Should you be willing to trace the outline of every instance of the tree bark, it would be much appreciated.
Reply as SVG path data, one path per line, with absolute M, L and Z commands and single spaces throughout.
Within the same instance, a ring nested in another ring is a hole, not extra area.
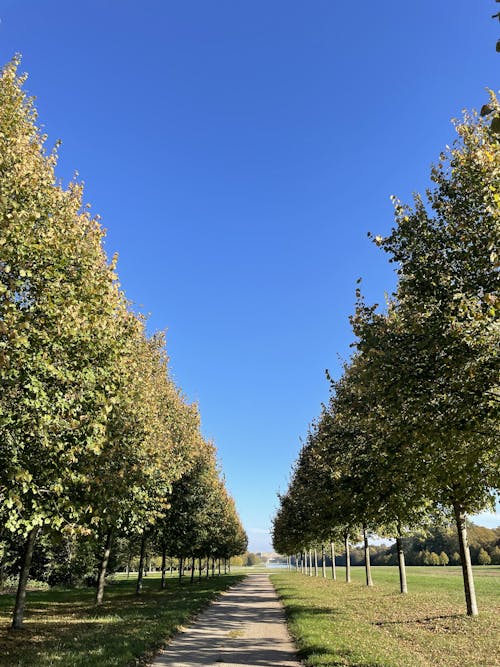
M 400 590 L 401 594 L 407 594 L 408 591 L 407 586 L 406 574 L 405 557 L 402 543 L 401 526 L 402 525 L 398 524 L 398 535 L 396 539 L 397 552 L 398 558 L 399 575 L 400 581 Z
M 25 545 L 21 567 L 13 615 L 12 625 L 12 629 L 17 630 L 22 629 L 23 625 L 24 611 L 26 595 L 26 590 L 32 559 L 35 541 L 40 527 L 36 526 L 29 533 Z
M 221 560 L 219 557 L 218 562 L 218 576 L 222 575 L 221 574 Z
M 336 581 L 336 574 L 335 553 L 335 546 L 333 540 L 330 544 L 331 550 L 331 561 L 332 579 Z
M 313 577 L 313 566 L 312 553 L 312 549 L 310 549 L 309 552 L 309 576 Z
M 211 576 L 214 577 L 215 575 L 215 559 L 213 556 L 212 560 L 211 569 Z
M 465 597 L 466 599 L 467 613 L 470 617 L 478 615 L 478 609 L 476 600 L 475 589 L 470 556 L 470 552 L 467 539 L 466 517 L 462 507 L 457 501 L 453 506 L 457 528 L 460 554 L 463 576 Z
M 363 527 L 364 549 L 365 562 L 366 584 L 368 586 L 373 586 L 372 574 L 371 573 L 370 553 L 367 532 L 365 527 Z
M 142 593 L 143 581 L 144 569 L 144 565 L 146 546 L 146 542 L 147 540 L 145 531 L 143 531 L 141 539 L 141 546 L 139 564 L 138 571 L 138 575 L 136 587 L 136 595 L 140 595 Z
M 106 572 L 110 554 L 111 550 L 112 535 L 112 531 L 111 529 L 107 531 L 103 554 L 100 566 L 97 586 L 96 605 L 102 605 L 103 601 L 105 582 Z
M 191 572 L 190 582 L 191 584 L 194 582 L 195 568 L 195 558 L 194 556 L 192 557 Z
M 306 577 L 308 574 L 308 554 L 307 550 L 304 550 L 304 573 Z
M 178 563 L 179 561 L 179 570 L 178 572 L 179 580 L 181 580 L 183 575 L 184 560 L 183 557 L 180 557 Z
M 206 562 L 206 576 L 208 579 L 209 575 L 209 569 L 210 561 L 208 556 L 207 555 Z
M 325 548 L 326 547 L 322 546 L 322 574 L 323 578 L 326 578 L 326 559 Z
M 318 557 L 317 550 L 315 547 L 314 552 L 314 569 L 315 577 L 318 577 Z
M 351 572 L 350 557 L 349 538 L 349 534 L 347 533 L 344 537 L 345 552 L 346 564 L 346 582 L 350 582 L 351 580 Z
M 166 587 L 166 545 L 162 543 L 162 551 L 161 572 L 161 585 L 160 587 L 163 591 Z

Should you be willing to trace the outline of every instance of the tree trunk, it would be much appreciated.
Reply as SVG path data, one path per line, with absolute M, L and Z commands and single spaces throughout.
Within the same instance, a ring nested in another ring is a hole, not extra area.
M 178 561 L 179 563 L 179 571 L 178 569 L 179 582 L 182 578 L 183 574 L 184 561 L 183 557 L 180 557 Z
M 318 577 L 318 557 L 317 550 L 315 547 L 314 552 L 314 567 L 315 577 Z
M 402 525 L 398 524 L 398 535 L 396 539 L 397 552 L 398 558 L 399 575 L 400 581 L 400 592 L 403 594 L 407 594 L 408 590 L 407 587 L 406 574 L 405 557 L 403 548 L 402 543 L 401 526 Z
M 208 579 L 209 575 L 209 569 L 210 561 L 208 556 L 207 555 L 206 562 L 206 576 Z
M 111 529 L 106 533 L 106 538 L 103 555 L 100 566 L 97 586 L 96 605 L 102 605 L 104 593 L 105 582 L 106 572 L 110 554 L 111 549 L 112 535 L 112 531 Z
M 162 551 L 161 572 L 161 585 L 160 587 L 163 591 L 166 587 L 166 545 L 162 543 Z
M 344 537 L 345 552 L 346 564 L 346 582 L 350 582 L 351 580 L 351 570 L 350 559 L 349 538 L 349 534 L 346 534 Z
M 307 554 L 307 550 L 304 550 L 304 575 L 307 576 L 308 574 L 308 565 Z
M 312 553 L 312 549 L 310 549 L 309 552 L 309 576 L 313 577 L 313 564 Z
M 366 528 L 363 526 L 364 550 L 365 562 L 366 584 L 368 586 L 373 586 L 373 582 L 371 572 L 370 553 L 368 540 Z
M 221 560 L 219 557 L 218 562 L 218 576 L 222 575 L 221 574 Z
M 192 557 L 191 572 L 190 582 L 191 584 L 194 582 L 195 568 L 195 557 Z
M 130 575 L 131 563 L 132 558 L 132 554 L 130 552 L 128 555 L 126 570 L 127 575 L 127 579 L 129 579 Z
M 224 573 L 226 576 L 227 572 L 227 558 L 224 558 Z
M 138 575 L 136 587 L 136 595 L 140 595 L 142 591 L 144 570 L 144 565 L 146 546 L 146 542 L 147 540 L 145 531 L 143 531 L 141 539 L 141 544 L 140 557 L 138 571 Z
M 26 595 L 26 590 L 33 553 L 34 546 L 39 529 L 36 525 L 29 533 L 25 545 L 19 578 L 18 586 L 13 615 L 12 629 L 17 630 L 22 629 L 23 625 L 24 610 Z
M 326 578 L 326 559 L 325 548 L 326 547 L 322 546 L 322 574 L 323 578 Z
M 336 581 L 336 574 L 335 553 L 335 546 L 333 540 L 330 545 L 331 549 L 331 561 L 332 579 Z
M 213 556 L 212 561 L 211 567 L 212 575 L 210 576 L 214 577 L 215 575 L 215 559 Z
M 478 609 L 476 599 L 474 581 L 472 571 L 469 546 L 468 547 L 466 520 L 465 513 L 458 502 L 453 505 L 458 534 L 459 548 L 463 575 L 464 587 L 468 616 L 474 616 L 478 615 Z

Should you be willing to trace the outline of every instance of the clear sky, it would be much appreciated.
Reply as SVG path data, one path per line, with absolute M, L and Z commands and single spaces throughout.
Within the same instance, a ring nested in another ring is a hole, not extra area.
M 7 62 L 17 51 L 23 55 L 22 69 L 30 74 L 26 88 L 37 98 L 40 120 L 49 136 L 48 145 L 62 138 L 58 174 L 66 183 L 76 169 L 85 183 L 85 196 L 107 229 L 106 251 L 119 253 L 119 274 L 126 294 L 150 316 L 150 330 L 168 328 L 168 347 L 174 377 L 190 399 L 199 402 L 205 435 L 215 440 L 226 479 L 248 533 L 252 550 L 270 549 L 268 531 L 278 492 L 286 489 L 289 472 L 308 426 L 329 394 L 324 369 L 339 373 L 339 359 L 347 358 L 352 338 L 348 322 L 358 277 L 369 301 L 381 301 L 394 285 L 394 274 L 384 255 L 367 240 L 367 231 L 384 234 L 392 225 L 391 193 L 407 201 L 413 191 L 426 188 L 430 165 L 454 135 L 449 121 L 467 107 L 480 108 L 487 98 L 485 87 L 499 89 L 500 55 L 494 52 L 500 25 L 489 17 L 499 8 L 493 0 L 345 1 L 333 0 L 95 0 L 0 0 L 0 62 Z M 480 521 L 485 525 L 498 525 L 500 518 L 489 515 Z

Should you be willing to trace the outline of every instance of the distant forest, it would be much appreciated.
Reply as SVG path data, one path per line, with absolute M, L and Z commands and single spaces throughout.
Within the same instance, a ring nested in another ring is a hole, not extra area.
M 457 532 L 455 527 L 447 526 L 430 528 L 426 533 L 417 534 L 402 539 L 407 565 L 459 565 L 460 561 Z M 470 523 L 468 527 L 468 534 L 472 564 L 479 565 L 495 564 L 500 566 L 500 526 L 495 529 L 491 529 Z M 376 565 L 397 565 L 397 557 L 396 544 L 384 545 L 377 546 L 370 545 L 371 564 Z M 363 547 L 356 547 L 351 550 L 351 565 L 364 565 L 364 552 Z M 345 554 L 336 557 L 336 564 L 345 566 Z

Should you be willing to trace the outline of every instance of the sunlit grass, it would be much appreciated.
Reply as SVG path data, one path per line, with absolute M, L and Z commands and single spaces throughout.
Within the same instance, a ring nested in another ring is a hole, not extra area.
M 134 596 L 135 579 L 119 578 L 106 589 L 105 603 L 97 609 L 94 604 L 95 589 L 32 591 L 28 592 L 25 629 L 13 633 L 9 628 L 14 595 L 0 595 L 0 667 L 45 667 L 57 665 L 63 667 L 123 667 L 135 664 L 138 659 L 150 657 L 181 626 L 185 624 L 220 592 L 242 578 L 236 575 L 205 578 L 190 585 L 188 576 L 180 584 L 176 577 L 169 579 L 165 591 L 159 591 L 159 577 L 154 575 L 145 578 L 142 596 Z
M 399 592 L 397 567 L 375 567 L 373 571 L 375 586 L 369 589 L 364 585 L 364 568 L 353 568 L 353 580 L 349 585 L 342 581 L 344 570 L 339 568 L 339 581 L 305 576 L 294 572 L 277 572 L 272 575 L 272 580 L 284 602 L 291 632 L 307 666 L 399 667 L 461 667 L 467 665 L 478 667 L 500 666 L 499 638 L 500 634 L 500 567 L 475 567 L 475 577 L 480 616 L 472 619 L 466 616 L 460 567 L 408 568 L 409 595 L 403 597 Z

